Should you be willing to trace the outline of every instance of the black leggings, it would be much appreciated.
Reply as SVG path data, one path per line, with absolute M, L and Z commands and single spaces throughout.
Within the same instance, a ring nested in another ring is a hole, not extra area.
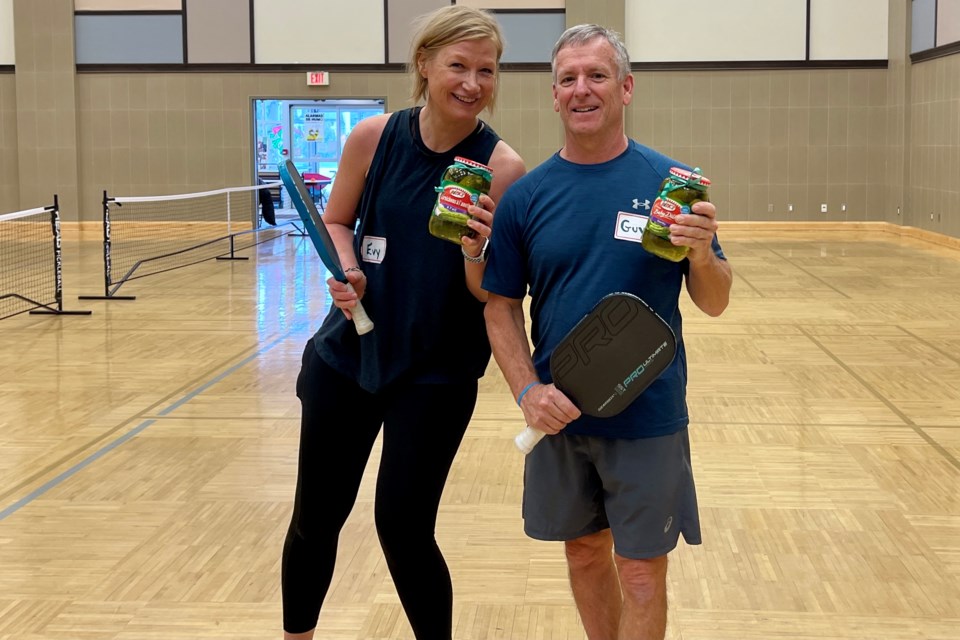
M 380 543 L 402 604 L 418 640 L 450 640 L 452 631 L 452 587 L 449 572 L 434 536 L 437 513 L 443 486 L 476 403 L 477 382 L 454 384 L 401 384 L 372 395 L 332 369 L 316 354 L 312 340 L 308 342 L 296 388 L 302 405 L 299 466 L 293 515 L 282 553 L 283 628 L 290 633 L 302 633 L 314 629 L 334 572 L 339 533 L 353 507 L 367 460 L 382 423 L 384 435 L 375 499 L 375 521 Z

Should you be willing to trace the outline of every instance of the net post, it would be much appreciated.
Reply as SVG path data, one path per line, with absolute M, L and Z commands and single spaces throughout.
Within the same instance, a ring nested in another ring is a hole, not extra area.
M 216 260 L 248 260 L 248 257 L 235 256 L 235 236 L 232 232 L 231 219 L 231 192 L 228 191 L 226 195 L 226 229 L 229 240 L 230 248 L 229 256 L 217 256 Z
M 62 285 L 62 246 L 61 231 L 59 215 L 59 203 L 58 194 L 55 192 L 53 204 L 51 211 L 51 223 L 54 240 L 55 289 L 55 299 L 58 311 L 63 312 Z
M 110 297 L 111 262 L 110 239 L 109 200 L 107 190 L 104 190 L 102 202 L 103 212 L 103 232 L 104 254 L 104 297 Z
M 59 201 L 58 194 L 54 193 L 53 205 L 45 208 L 50 211 L 51 230 L 53 237 L 54 259 L 54 273 L 55 287 L 54 296 L 56 309 L 45 308 L 32 310 L 30 314 L 77 315 L 89 315 L 93 312 L 89 310 L 78 310 L 64 311 L 63 305 L 62 260 L 62 238 L 59 211 Z
M 117 296 L 112 294 L 110 290 L 111 282 L 111 238 L 110 225 L 109 204 L 113 199 L 108 197 L 108 193 L 104 189 L 102 202 L 103 208 L 103 245 L 104 267 L 104 296 L 79 296 L 79 299 L 111 299 L 134 300 L 136 296 Z M 119 202 L 117 206 L 122 206 Z

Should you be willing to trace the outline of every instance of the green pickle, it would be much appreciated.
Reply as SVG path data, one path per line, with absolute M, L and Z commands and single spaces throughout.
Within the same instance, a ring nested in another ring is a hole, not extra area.
M 466 224 L 472 217 L 467 213 L 469 205 L 476 205 L 481 194 L 488 194 L 493 177 L 492 170 L 487 166 L 462 157 L 456 157 L 453 165 L 449 166 L 443 173 L 440 186 L 436 188 L 438 195 L 437 200 L 429 219 L 428 230 L 431 235 L 460 245 L 462 236 L 475 238 L 477 233 Z
M 649 219 L 642 234 L 641 245 L 649 252 L 662 258 L 675 262 L 683 260 L 689 252 L 689 247 L 673 245 L 670 239 L 670 227 L 678 215 L 691 213 L 690 209 L 696 202 L 709 201 L 707 190 L 710 184 L 710 180 L 700 175 L 698 167 L 691 172 L 674 166 L 660 185 L 657 197 L 652 207 Z

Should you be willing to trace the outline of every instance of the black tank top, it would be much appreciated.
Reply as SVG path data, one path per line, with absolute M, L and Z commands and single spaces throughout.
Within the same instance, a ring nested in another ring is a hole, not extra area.
M 393 113 L 386 124 L 370 166 L 358 210 L 359 224 L 353 245 L 368 280 L 362 304 L 375 324 L 374 331 L 359 337 L 352 323 L 334 306 L 314 337 L 318 354 L 341 373 L 355 379 L 361 387 L 373 393 L 400 379 L 413 382 L 438 383 L 476 380 L 483 375 L 491 353 L 483 317 L 483 305 L 466 288 L 461 247 L 428 234 L 428 221 L 437 196 L 435 189 L 443 172 L 458 155 L 487 164 L 500 137 L 482 121 L 473 132 L 448 152 L 436 153 L 425 146 L 419 132 L 419 107 Z M 371 238 L 382 251 L 379 263 L 363 257 L 363 246 Z

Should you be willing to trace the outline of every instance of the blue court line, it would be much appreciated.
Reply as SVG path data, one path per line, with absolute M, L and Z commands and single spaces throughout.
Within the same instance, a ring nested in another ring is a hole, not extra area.
M 0 511 L 0 522 L 82 470 L 108 453 L 136 436 L 155 423 L 157 419 L 149 419 L 142 422 L 138 426 L 104 446 L 81 461 L 34 490 L 13 504 Z M 275 340 L 182 397 L 169 406 L 158 412 L 159 416 L 166 416 L 189 401 L 241 368 L 270 350 L 289 337 L 289 334 Z

